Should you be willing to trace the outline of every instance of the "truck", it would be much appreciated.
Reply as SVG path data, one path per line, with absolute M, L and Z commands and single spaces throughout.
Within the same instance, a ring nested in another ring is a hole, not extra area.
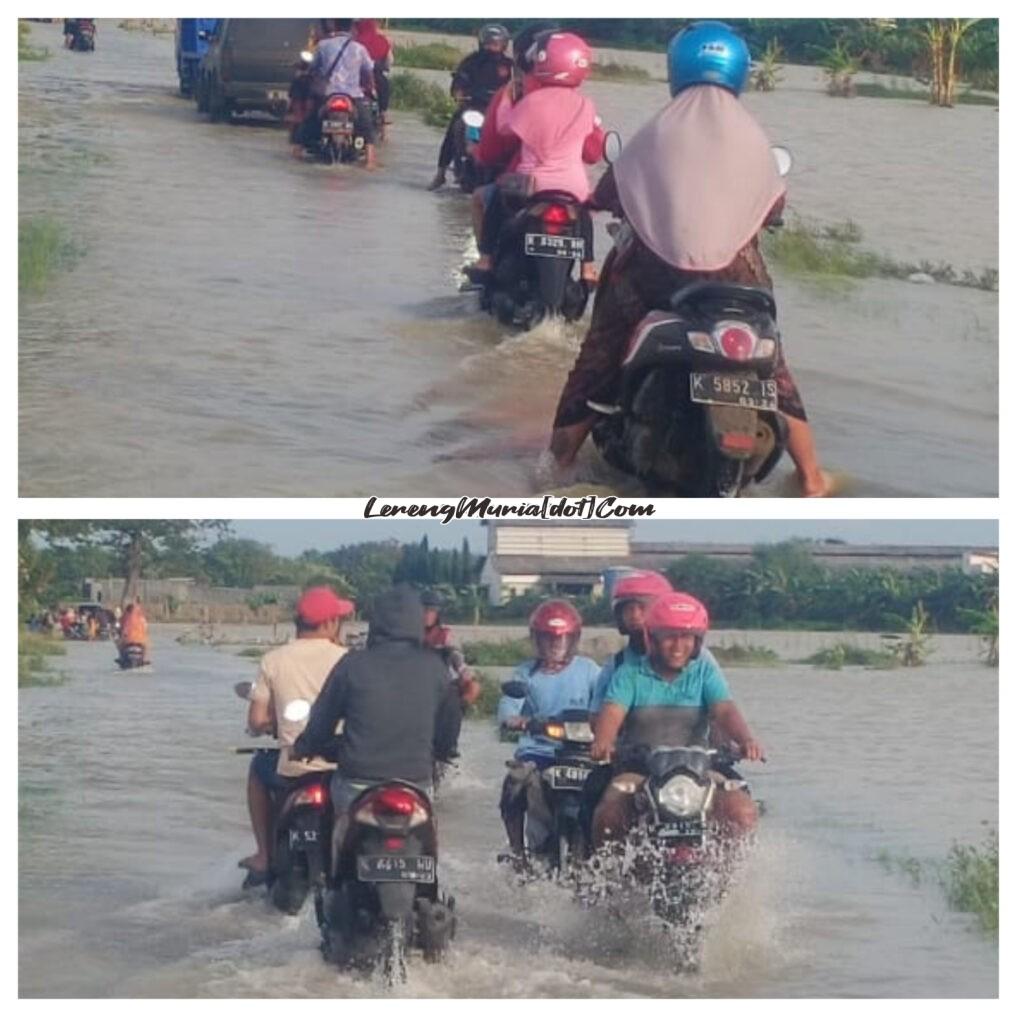
M 176 19 L 175 40 L 175 52 L 180 94 L 186 97 L 193 95 L 199 64 L 221 19 L 215 18 L 197 18 L 193 19 Z

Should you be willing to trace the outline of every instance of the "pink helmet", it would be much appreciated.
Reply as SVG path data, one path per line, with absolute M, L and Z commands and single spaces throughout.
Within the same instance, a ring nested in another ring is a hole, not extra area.
M 579 87 L 590 74 L 592 61 L 592 51 L 583 39 L 572 33 L 555 31 L 538 37 L 529 51 L 528 56 L 532 64 L 531 74 L 543 85 L 556 85 L 574 88 Z
M 635 600 L 649 600 L 672 592 L 671 583 L 660 573 L 653 571 L 639 571 L 618 579 L 612 590 L 612 601 L 614 613 L 623 602 Z
M 709 616 L 706 607 L 697 599 L 688 593 L 674 592 L 659 597 L 649 608 L 645 616 L 645 628 L 650 633 L 661 630 L 677 630 L 691 632 L 702 638 L 709 628 Z

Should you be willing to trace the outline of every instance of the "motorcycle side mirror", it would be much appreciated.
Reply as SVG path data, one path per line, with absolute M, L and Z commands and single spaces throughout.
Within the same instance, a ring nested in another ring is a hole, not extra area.
M 480 128 L 484 125 L 485 119 L 484 115 L 480 112 L 475 110 L 468 110 L 462 115 L 462 119 L 465 125 L 472 128 Z
M 603 158 L 605 162 L 611 165 L 618 159 L 622 151 L 622 139 L 618 132 L 611 130 L 605 134 L 603 145 Z
M 781 177 L 785 177 L 789 174 L 794 162 L 792 154 L 790 150 L 783 146 L 772 146 L 771 151 L 777 167 L 778 172 Z
M 303 50 L 300 54 L 300 58 L 304 63 L 309 64 L 313 62 L 314 56 L 312 52 L 307 50 Z
M 308 718 L 311 708 L 311 704 L 305 699 L 296 699 L 286 704 L 283 714 L 285 720 L 289 722 L 302 722 Z
M 251 681 L 242 681 L 234 684 L 234 690 L 238 697 L 244 700 L 249 700 L 253 689 L 254 685 Z
M 526 698 L 528 693 L 527 685 L 521 681 L 506 681 L 501 684 L 501 692 L 506 696 L 511 698 L 520 699 Z

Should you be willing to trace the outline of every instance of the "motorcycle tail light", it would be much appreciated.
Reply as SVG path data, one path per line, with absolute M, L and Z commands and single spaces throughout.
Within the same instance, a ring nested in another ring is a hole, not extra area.
M 713 341 L 711 335 L 703 332 L 689 331 L 687 334 L 688 341 L 694 349 L 706 353 L 715 353 L 715 346 Z
M 394 836 L 385 838 L 383 842 L 384 848 L 388 850 L 396 850 L 403 849 L 405 844 L 404 837 Z
M 381 788 L 367 797 L 355 815 L 355 820 L 362 823 L 377 826 L 388 826 L 395 824 L 400 828 L 419 825 L 428 819 L 428 805 L 420 796 L 410 789 L 394 786 Z
M 740 323 L 721 323 L 716 328 L 714 335 L 721 353 L 730 360 L 741 361 L 749 360 L 753 356 L 757 342 L 757 336 L 747 325 Z
M 776 341 L 771 338 L 760 338 L 757 343 L 754 354 L 755 358 L 760 359 L 766 359 L 774 357 L 776 350 Z
M 324 787 L 316 785 L 308 787 L 299 791 L 296 796 L 294 801 L 295 805 L 302 805 L 323 806 L 326 802 L 326 792 Z
M 739 432 L 723 433 L 720 439 L 720 446 L 727 451 L 737 453 L 749 453 L 753 451 L 755 444 L 755 437 L 750 434 Z
M 550 204 L 544 211 L 542 215 L 543 222 L 548 225 L 565 225 L 572 221 L 569 211 L 565 206 L 554 204 Z
M 340 111 L 349 112 L 351 109 L 351 102 L 349 98 L 344 96 L 337 96 L 328 100 L 327 107 L 330 111 Z

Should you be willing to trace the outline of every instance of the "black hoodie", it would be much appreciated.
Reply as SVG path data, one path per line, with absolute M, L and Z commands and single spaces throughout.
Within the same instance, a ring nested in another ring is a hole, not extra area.
M 412 587 L 400 584 L 376 598 L 366 649 L 349 652 L 334 667 L 312 708 L 308 723 L 293 749 L 296 756 L 308 757 L 327 752 L 334 746 L 336 725 L 343 718 L 345 728 L 337 744 L 339 774 L 352 779 L 403 779 L 423 785 L 431 783 L 433 743 L 441 744 L 437 732 L 437 713 L 450 681 L 442 659 L 422 644 L 424 627 L 422 603 Z M 440 755 L 448 749 L 437 745 Z

